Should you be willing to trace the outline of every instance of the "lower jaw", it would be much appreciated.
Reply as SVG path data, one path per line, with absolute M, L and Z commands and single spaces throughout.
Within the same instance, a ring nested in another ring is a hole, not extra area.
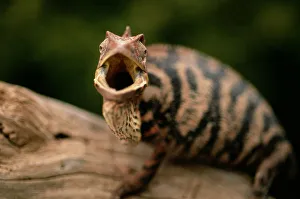
M 116 90 L 113 88 L 108 86 L 103 77 L 98 76 L 94 81 L 96 82 L 94 84 L 98 92 L 102 95 L 104 99 L 110 101 L 123 102 L 128 100 L 132 100 L 138 98 L 142 95 L 143 90 L 146 88 L 147 84 L 147 78 L 143 76 L 139 77 L 137 77 L 131 85 L 125 88 L 120 90 Z

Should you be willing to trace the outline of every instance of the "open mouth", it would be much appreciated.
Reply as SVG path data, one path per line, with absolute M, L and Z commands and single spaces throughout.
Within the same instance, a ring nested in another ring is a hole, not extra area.
M 144 89 L 148 82 L 147 73 L 140 68 L 134 61 L 122 54 L 118 53 L 110 57 L 101 65 L 100 65 L 96 71 L 94 83 L 99 93 L 105 98 L 113 100 L 123 100 L 134 95 L 138 94 Z
M 135 69 L 138 66 L 135 66 L 133 62 L 123 55 L 119 54 L 117 54 L 106 61 L 104 65 L 108 68 L 106 76 L 106 81 L 108 84 L 108 86 L 118 91 L 130 86 L 134 83 L 135 78 L 136 74 Z

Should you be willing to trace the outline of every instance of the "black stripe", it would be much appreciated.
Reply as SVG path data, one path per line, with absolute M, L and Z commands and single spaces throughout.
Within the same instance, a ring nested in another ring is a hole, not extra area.
M 232 117 L 233 121 L 235 116 L 234 113 L 234 109 L 236 105 L 237 100 L 240 95 L 243 94 L 247 87 L 248 85 L 243 81 L 241 80 L 237 82 L 231 89 L 230 95 L 231 99 L 230 105 L 228 107 L 228 112 L 233 118 Z
M 156 74 L 148 73 L 149 80 L 149 84 L 159 88 L 163 87 L 162 86 L 162 84 L 160 78 L 159 78 L 156 76 L 154 75 Z
M 181 125 L 186 125 L 187 123 L 188 122 L 193 119 L 194 116 L 196 112 L 194 107 L 188 107 L 187 109 L 186 107 L 185 113 L 186 117 L 184 118 L 186 119 L 181 121 Z
M 213 91 L 212 95 L 212 99 L 211 101 L 208 115 L 209 121 L 213 122 L 209 140 L 206 144 L 199 152 L 199 153 L 210 154 L 216 141 L 218 138 L 218 134 L 220 130 L 220 123 L 221 119 L 220 112 L 220 91 L 221 87 L 220 82 L 221 79 L 224 75 L 224 68 L 220 68 L 220 70 L 216 73 L 212 73 L 204 70 L 205 72 L 205 76 L 210 78 L 214 82 L 212 90 Z
M 196 129 L 192 130 L 188 132 L 187 137 L 190 138 L 187 142 L 184 150 L 186 151 L 186 152 L 190 150 L 190 146 L 191 147 L 193 142 L 194 142 L 196 137 L 201 135 L 199 134 L 203 133 L 202 132 L 207 126 L 210 121 L 209 120 L 209 115 L 212 113 L 209 111 L 207 111 L 203 116 L 202 120 L 199 123 Z M 200 147 L 199 145 L 198 147 Z
M 261 101 L 260 97 L 256 95 L 251 95 L 253 96 L 249 96 L 248 101 L 247 107 L 245 113 L 242 123 L 242 126 L 236 137 L 233 141 L 226 141 L 224 149 L 218 155 L 223 155 L 221 154 L 229 150 L 229 159 L 230 161 L 234 161 L 239 155 L 242 151 L 244 146 L 244 143 L 248 141 L 244 139 L 249 131 L 251 124 L 253 121 L 255 111 L 257 107 Z
M 229 116 L 230 116 L 232 121 L 235 121 L 237 118 L 237 116 L 234 110 L 237 104 L 237 101 L 239 97 L 240 96 L 247 90 L 248 86 L 243 80 L 239 80 L 239 81 L 235 83 L 231 89 L 230 94 L 231 101 L 230 102 L 227 112 Z M 240 151 L 238 151 L 239 146 L 238 143 L 228 141 L 226 139 L 223 149 L 216 154 L 216 158 L 218 159 L 220 157 L 227 151 L 232 151 L 230 157 L 232 158 L 238 156 L 238 155 Z M 250 159 L 251 156 L 250 156 L 245 159 Z
M 168 50 L 168 56 L 165 62 L 165 64 L 163 68 L 170 78 L 171 80 L 174 97 L 174 99 L 172 102 L 168 111 L 172 116 L 176 116 L 181 103 L 181 83 L 179 75 L 177 73 L 176 69 L 173 68 L 178 60 L 178 56 L 175 50 L 175 48 L 171 47 Z
M 189 86 L 190 87 L 192 91 L 197 92 L 197 84 L 195 75 L 193 73 L 189 67 L 187 67 L 186 72 L 187 79 Z
M 178 55 L 174 46 L 168 46 L 168 53 L 167 51 L 168 56 L 164 59 L 158 59 L 154 57 L 149 56 L 148 58 L 148 62 L 153 63 L 165 71 L 168 76 L 170 77 L 174 96 L 174 100 L 171 103 L 168 109 L 162 113 L 160 115 L 158 119 L 162 122 L 158 124 L 160 127 L 169 126 L 170 128 L 170 132 L 175 139 L 180 143 L 184 143 L 184 138 L 180 133 L 178 129 L 178 124 L 176 120 L 175 121 L 175 117 L 180 106 L 182 98 L 181 95 L 181 83 L 180 78 L 175 68 L 174 67 L 178 61 Z M 164 116 L 169 115 L 170 115 L 169 119 Z
M 248 162 L 252 158 L 255 156 L 256 156 L 256 158 L 250 165 L 247 166 L 255 165 L 253 163 L 257 162 L 255 160 L 259 160 L 260 159 L 262 154 L 259 152 L 263 149 L 263 145 L 261 143 L 259 144 L 258 144 L 249 151 L 248 151 L 247 155 L 243 158 L 239 164 L 241 166 L 246 166 Z
M 152 120 L 151 120 L 147 122 L 143 122 L 141 126 L 141 130 L 143 134 L 144 133 L 150 130 L 155 124 L 156 123 Z
M 271 127 L 277 123 L 275 116 L 271 115 L 267 113 L 266 112 L 263 116 L 264 127 L 263 128 L 263 132 L 268 132 Z
M 140 115 L 143 116 L 147 113 L 149 109 L 148 104 L 149 106 L 149 103 L 142 100 L 139 104 L 139 107 Z
M 225 73 L 225 68 L 221 67 L 216 71 L 210 71 L 209 67 L 207 63 L 207 60 L 200 57 L 198 60 L 198 65 L 202 71 L 205 77 L 209 79 L 213 82 L 212 93 L 212 97 L 209 106 L 208 110 L 204 114 L 196 129 L 193 130 L 188 133 L 187 137 L 191 139 L 187 142 L 185 150 L 188 151 L 189 149 L 196 137 L 200 135 L 210 122 L 212 124 L 212 128 L 210 133 L 210 137 L 207 143 L 202 148 L 199 152 L 200 154 L 202 153 L 209 154 L 213 148 L 213 146 L 218 137 L 218 135 L 220 128 L 220 106 L 219 102 L 220 98 L 220 91 L 221 87 L 220 82 L 223 77 L 224 77 Z
M 279 143 L 286 142 L 286 137 L 285 139 L 282 135 L 278 135 L 276 132 L 277 135 L 274 135 L 266 145 L 261 148 L 261 151 L 259 151 L 259 157 L 254 160 L 249 166 L 252 168 L 254 167 L 255 170 L 253 172 L 255 173 L 256 171 L 255 166 L 257 169 L 257 166 L 261 164 L 262 161 L 267 159 L 273 152 L 274 154 L 275 149 Z
M 160 135 L 158 133 L 150 135 L 151 136 L 144 136 L 146 132 L 147 132 L 155 125 L 157 124 L 153 121 L 155 120 L 152 120 L 148 122 L 143 122 L 141 126 L 142 140 L 142 141 L 147 142 L 149 142 L 153 140 L 158 136 Z
M 141 100 L 141 101 L 139 105 L 139 107 L 140 115 L 143 116 L 149 111 L 152 111 L 154 114 L 160 110 L 161 106 L 160 101 L 159 103 L 158 99 L 150 99 L 150 100 L 146 102 L 147 101 Z
M 277 135 L 274 135 L 266 145 L 266 147 L 264 149 L 264 157 L 266 158 L 272 154 L 275 150 L 275 149 L 279 143 L 286 142 L 287 140 L 282 135 L 278 135 L 278 133 L 275 134 Z

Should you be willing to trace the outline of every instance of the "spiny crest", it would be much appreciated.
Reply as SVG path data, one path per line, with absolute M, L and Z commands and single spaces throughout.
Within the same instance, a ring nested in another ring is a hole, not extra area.
M 131 34 L 131 30 L 130 26 L 126 26 L 126 28 L 122 36 L 123 37 L 131 37 L 132 35 Z
M 129 40 L 131 42 L 136 42 L 138 41 L 142 43 L 143 44 L 145 44 L 145 39 L 143 34 L 139 34 L 135 36 L 132 36 L 131 34 L 131 30 L 130 26 L 126 26 L 126 28 L 122 36 L 119 36 L 109 31 L 106 31 L 106 36 L 109 40 L 117 43 L 117 42 L 121 40 L 122 41 Z

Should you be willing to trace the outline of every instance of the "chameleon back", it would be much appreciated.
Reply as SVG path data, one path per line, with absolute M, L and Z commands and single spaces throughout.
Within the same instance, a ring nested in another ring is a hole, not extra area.
M 285 163 L 293 157 L 292 146 L 286 138 L 283 129 L 274 114 L 272 109 L 266 101 L 254 87 L 240 75 L 229 67 L 213 58 L 193 50 L 184 47 L 158 44 L 146 47 L 144 35 L 131 36 L 131 28 L 127 27 L 122 37 L 108 32 L 106 38 L 100 45 L 100 59 L 96 70 L 94 82 L 96 89 L 104 98 L 103 110 L 106 121 L 114 133 L 120 140 L 137 143 L 141 140 L 154 146 L 154 151 L 150 157 L 144 164 L 141 170 L 127 180 L 116 190 L 114 198 L 119 198 L 142 191 L 154 177 L 162 162 L 169 153 L 174 157 L 205 160 L 206 163 L 214 163 L 228 167 L 245 169 L 252 168 L 254 178 L 252 199 L 264 199 L 274 178 Z M 130 81 L 124 81 L 119 79 L 117 75 L 125 73 Z
M 292 157 L 292 148 L 289 142 L 285 137 L 285 133 L 269 105 L 253 85 L 252 85 L 239 74 L 227 66 L 213 58 L 190 49 L 178 46 L 162 45 L 147 46 L 149 54 L 147 60 L 149 84 L 144 93 L 140 108 L 142 123 L 142 139 L 146 142 L 155 142 L 163 136 L 172 146 L 172 156 L 191 159 L 198 159 L 219 165 L 244 169 L 252 169 L 257 176 L 255 181 L 254 188 L 258 195 L 266 192 L 261 190 L 265 188 L 260 181 L 264 181 L 268 186 L 280 165 Z
M 148 47 L 149 54 L 147 63 L 149 80 L 149 84 L 143 96 L 143 100 L 140 105 L 140 109 L 143 122 L 142 129 L 144 133 L 155 123 L 157 128 L 168 128 L 169 135 L 174 138 L 178 144 L 182 144 L 186 146 L 184 150 L 191 157 L 200 153 L 210 154 L 212 157 L 216 157 L 225 162 L 230 162 L 236 164 L 243 160 L 250 163 L 253 158 L 249 157 L 250 153 L 254 155 L 260 148 L 269 143 L 285 141 L 284 135 L 284 131 L 276 118 L 271 108 L 266 101 L 254 87 L 249 82 L 245 80 L 235 71 L 215 59 L 187 48 L 177 46 L 159 45 L 153 45 Z

